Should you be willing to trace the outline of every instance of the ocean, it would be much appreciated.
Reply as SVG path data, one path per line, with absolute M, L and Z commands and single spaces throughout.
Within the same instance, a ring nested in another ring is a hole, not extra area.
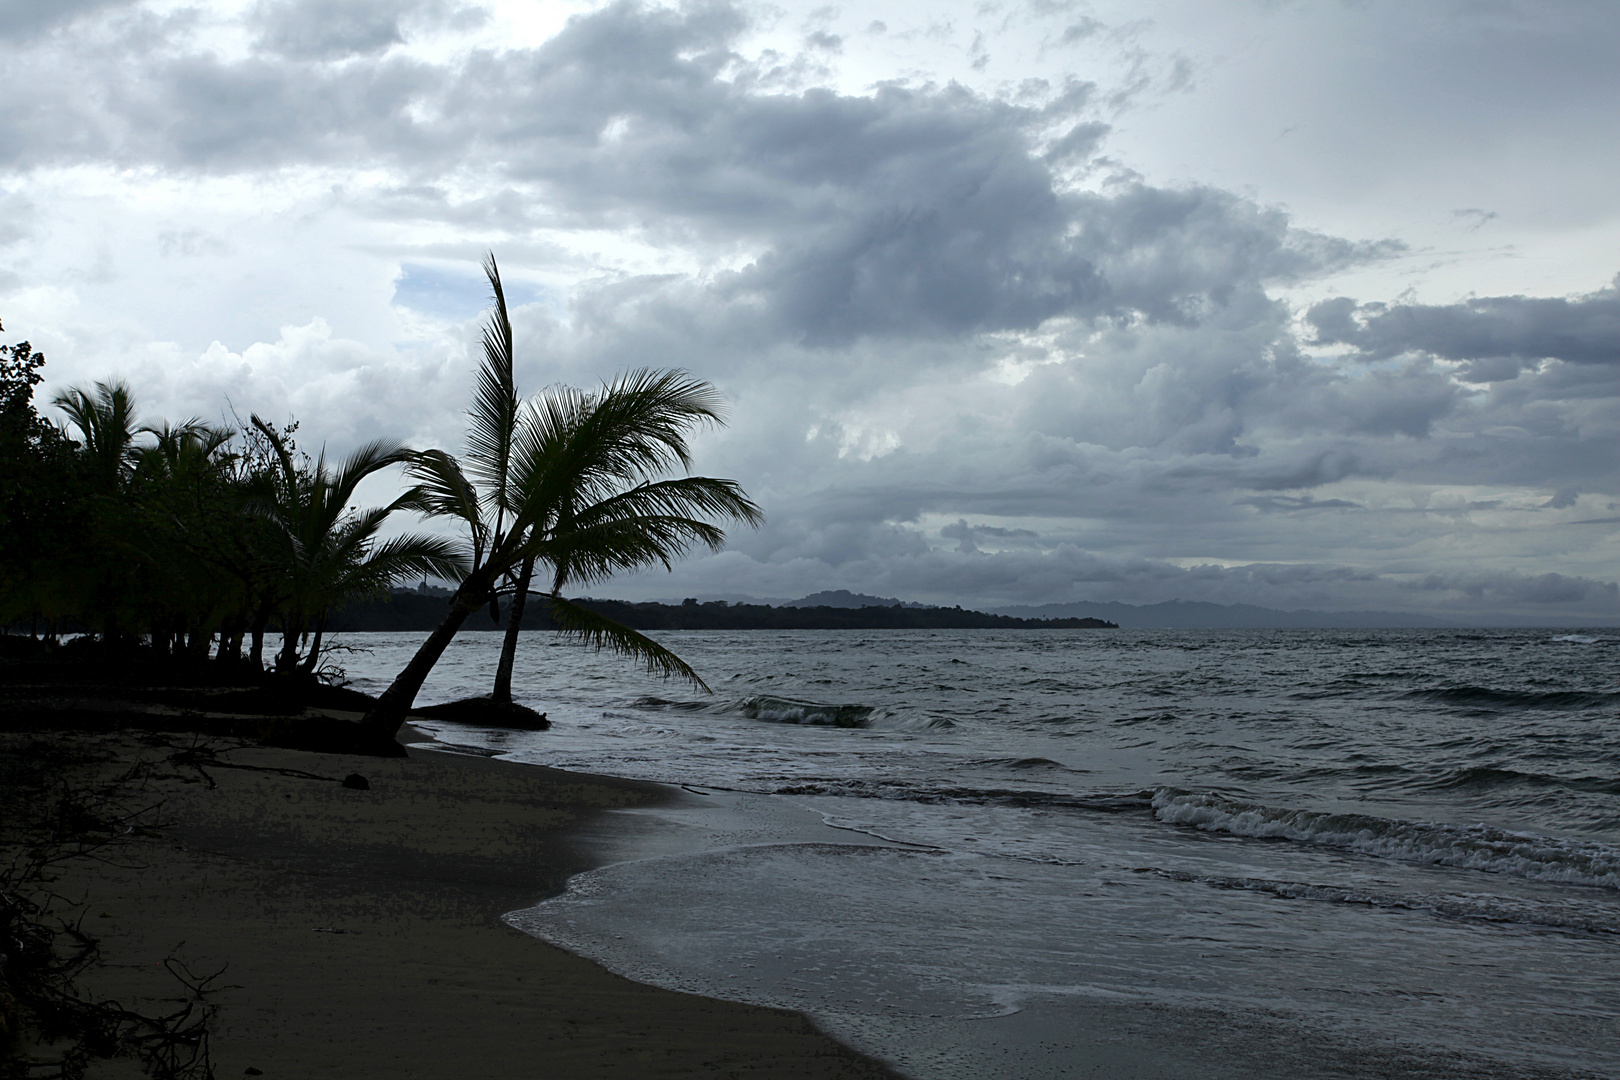
M 628 661 L 534 633 L 522 639 L 514 696 L 551 717 L 552 731 L 525 734 L 434 723 L 438 741 L 517 761 L 673 784 L 682 794 L 669 807 L 620 812 L 583 836 L 601 867 L 573 878 L 566 893 L 506 917 L 511 924 L 643 982 L 803 1012 L 832 1034 L 922 1080 L 980 1077 L 1620 1076 L 1620 637 L 1612 631 L 673 631 L 656 635 L 703 674 L 714 694 L 653 678 Z M 465 632 L 450 646 L 418 704 L 488 692 L 500 635 Z M 349 634 L 340 658 L 355 686 L 375 693 L 402 666 L 423 635 Z

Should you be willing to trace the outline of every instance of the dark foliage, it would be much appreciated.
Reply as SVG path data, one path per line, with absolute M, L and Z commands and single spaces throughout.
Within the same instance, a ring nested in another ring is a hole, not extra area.
M 354 599 L 385 594 L 389 586 L 423 573 L 455 575 L 461 565 L 454 544 L 430 536 L 378 537 L 388 515 L 413 503 L 415 488 L 389 506 L 365 510 L 348 505 L 358 482 L 411 456 L 404 448 L 372 444 L 336 466 L 298 451 L 295 421 L 279 428 L 256 417 L 240 431 L 199 421 L 140 425 L 131 389 L 117 380 L 68 390 L 54 400 L 69 420 L 66 428 L 41 417 L 32 398 L 46 358 L 25 343 L 0 347 L 0 621 L 0 627 L 53 640 L 67 633 L 88 633 L 113 646 L 143 643 L 164 654 L 202 661 L 211 654 L 228 668 L 244 655 L 255 668 L 262 667 L 266 632 L 279 631 L 283 642 L 273 653 L 280 672 L 312 680 L 320 675 L 326 610 Z
M 576 603 L 635 630 L 870 629 L 1050 629 L 1117 628 L 1116 624 L 1092 618 L 1023 619 L 955 608 L 861 607 L 779 607 L 712 602 L 675 605 L 584 599 Z M 412 631 L 433 629 L 444 616 L 445 598 L 402 590 L 386 598 L 370 600 L 334 611 L 329 622 L 330 629 L 353 631 Z M 524 610 L 522 626 L 527 630 L 555 630 L 557 626 L 544 604 L 538 604 Z

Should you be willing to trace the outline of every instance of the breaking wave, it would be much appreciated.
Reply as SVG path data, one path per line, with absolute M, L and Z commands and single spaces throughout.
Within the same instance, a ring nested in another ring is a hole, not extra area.
M 875 710 L 871 707 L 857 704 L 827 704 L 793 699 L 759 695 L 744 698 L 734 703 L 729 710 L 748 718 L 782 723 L 851 728 L 869 727 Z

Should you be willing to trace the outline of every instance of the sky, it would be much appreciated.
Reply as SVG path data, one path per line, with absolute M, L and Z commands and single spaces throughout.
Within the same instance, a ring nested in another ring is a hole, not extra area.
M 729 402 L 729 425 L 698 437 L 695 471 L 739 480 L 768 514 L 763 528 L 734 533 L 726 550 L 593 588 L 597 596 L 793 597 L 828 588 L 963 606 L 1168 600 L 1580 620 L 1620 617 L 1620 109 L 1620 4 L 1550 0 L 1044 0 L 684 5 L 438 0 L 0 0 L 0 321 L 48 356 L 40 403 L 66 386 L 126 378 L 147 418 L 296 417 L 303 447 L 338 454 L 378 435 L 458 452 L 488 289 L 478 258 L 496 252 L 513 306 L 520 390 L 596 383 L 628 368 L 678 366 L 716 384 Z

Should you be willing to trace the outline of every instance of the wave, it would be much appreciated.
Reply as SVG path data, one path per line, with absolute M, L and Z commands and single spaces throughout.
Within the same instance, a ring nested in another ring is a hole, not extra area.
M 947 729 L 957 726 L 950 717 L 929 714 L 921 710 L 898 711 L 854 703 L 836 704 L 768 695 L 750 695 L 718 703 L 643 696 L 628 702 L 629 707 L 636 709 L 741 716 L 750 719 L 786 724 L 846 728 L 880 727 L 899 730 Z
M 685 701 L 666 699 L 653 696 L 643 696 L 631 702 L 630 707 L 641 709 L 648 709 L 697 712 L 707 710 L 711 707 L 708 703 L 696 701 Z
M 1434 701 L 1448 704 L 1497 706 L 1526 709 L 1572 709 L 1604 706 L 1620 701 L 1620 693 L 1579 691 L 1508 691 L 1476 686 L 1463 686 L 1411 691 L 1401 695 L 1405 699 Z
M 870 726 L 874 710 L 871 706 L 855 704 L 828 704 L 762 695 L 744 698 L 732 704 L 727 711 L 735 712 L 749 718 L 783 723 L 854 728 Z
M 1482 766 L 1455 770 L 1428 785 L 1439 790 L 1466 789 L 1487 789 L 1510 785 L 1553 788 L 1609 794 L 1620 794 L 1620 779 L 1608 779 L 1600 777 L 1561 777 L 1542 773 L 1524 772 L 1509 768 Z
M 1159 790 L 1152 801 L 1154 815 L 1160 821 L 1243 837 L 1288 840 L 1386 858 L 1513 875 L 1531 880 L 1620 889 L 1620 847 L 1596 842 L 1562 839 L 1511 831 L 1481 824 L 1465 826 L 1382 818 L 1361 814 L 1290 810 L 1236 801 L 1212 794 L 1196 794 L 1168 788 Z
M 1620 933 L 1620 920 L 1611 906 L 1583 904 L 1573 901 L 1554 902 L 1522 900 L 1510 897 L 1476 894 L 1400 894 L 1362 888 L 1324 885 L 1242 876 L 1207 875 L 1157 868 L 1138 868 L 1135 872 L 1222 889 L 1260 892 L 1283 898 L 1358 905 L 1388 909 L 1424 911 L 1447 917 L 1534 926 L 1552 929 L 1611 934 Z
M 1034 769 L 1067 772 L 1083 771 L 1074 769 L 1054 760 L 1042 757 L 999 757 L 969 760 L 963 764 L 972 767 L 997 767 L 1022 770 Z
M 1550 641 L 1562 643 L 1585 644 L 1597 644 L 1611 639 L 1575 634 L 1554 636 Z
M 1062 808 L 1109 812 L 1146 811 L 1152 808 L 1153 791 L 1073 793 L 1014 788 L 964 787 L 942 785 L 921 785 L 901 780 L 849 778 L 813 778 L 795 777 L 765 788 L 765 793 L 783 795 L 817 795 L 880 799 L 926 803 L 962 803 L 1030 808 Z

